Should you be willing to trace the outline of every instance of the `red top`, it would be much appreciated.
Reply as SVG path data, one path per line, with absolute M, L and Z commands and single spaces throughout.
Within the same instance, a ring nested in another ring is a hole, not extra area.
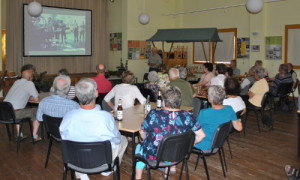
M 112 85 L 110 81 L 107 79 L 106 79 L 104 75 L 100 74 L 98 74 L 98 75 L 92 78 L 96 83 L 98 88 L 98 93 L 107 93 L 112 89 Z

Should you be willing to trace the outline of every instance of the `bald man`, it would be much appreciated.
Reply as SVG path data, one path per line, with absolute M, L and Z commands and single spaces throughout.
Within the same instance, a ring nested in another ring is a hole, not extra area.
M 162 60 L 159 54 L 158 55 L 158 51 L 156 47 L 153 47 L 152 50 L 152 52 L 149 58 L 148 62 L 149 68 L 149 72 L 154 71 L 158 72 L 159 67 L 162 63 Z
M 92 78 L 96 83 L 98 88 L 98 93 L 107 93 L 112 89 L 112 85 L 110 81 L 109 80 L 105 78 L 106 66 L 103 64 L 99 64 L 96 66 L 96 70 L 98 74 L 98 75 Z
M 33 70 L 31 69 L 26 68 L 22 67 L 21 74 L 22 74 L 22 78 L 16 81 L 10 89 L 4 100 L 4 101 L 9 102 L 11 103 L 15 111 L 16 119 L 20 119 L 25 117 L 29 117 L 33 119 L 34 121 L 35 117 L 37 109 L 35 108 L 25 108 L 29 100 L 32 101 L 38 101 L 38 98 L 39 94 L 35 87 L 34 83 L 32 82 L 33 76 Z M 20 139 L 22 140 L 26 138 L 26 137 L 21 131 L 19 135 L 19 125 L 16 125 L 17 133 Z

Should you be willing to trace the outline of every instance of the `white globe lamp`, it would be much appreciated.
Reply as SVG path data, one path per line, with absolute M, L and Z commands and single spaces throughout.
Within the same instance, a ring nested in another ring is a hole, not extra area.
M 36 17 L 40 16 L 40 15 L 42 12 L 43 11 L 42 6 L 41 4 L 35 1 L 34 1 L 30 3 L 29 4 L 27 9 L 30 16 Z
M 264 3 L 263 0 L 247 0 L 246 7 L 247 10 L 251 13 L 255 14 L 260 12 L 263 8 Z
M 139 20 L 140 24 L 141 24 L 145 25 L 149 23 L 150 19 L 149 15 L 146 13 L 141 13 L 139 16 Z

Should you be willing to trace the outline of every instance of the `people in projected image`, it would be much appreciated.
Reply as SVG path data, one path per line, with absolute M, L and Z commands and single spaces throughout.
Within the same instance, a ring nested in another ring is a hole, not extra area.
M 74 39 L 75 37 L 74 41 L 77 42 L 78 42 L 79 32 L 79 27 L 75 19 L 73 30 L 74 34 Z
M 65 24 L 63 20 L 61 20 L 61 43 L 63 44 L 67 42 L 66 30 L 69 29 L 66 24 Z
M 82 23 L 79 28 L 79 40 L 83 42 L 84 40 L 85 42 L 85 22 L 82 22 Z

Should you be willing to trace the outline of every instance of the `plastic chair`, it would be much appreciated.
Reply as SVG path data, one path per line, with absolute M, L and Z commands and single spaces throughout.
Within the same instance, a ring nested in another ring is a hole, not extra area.
M 269 93 L 270 92 L 266 92 L 263 97 L 261 104 L 261 107 L 258 107 L 253 105 L 249 103 L 246 106 L 247 112 L 246 110 L 246 115 L 245 124 L 246 122 L 248 117 L 248 113 L 251 111 L 254 111 L 256 116 L 257 121 L 258 131 L 261 132 L 259 119 L 258 115 L 259 111 L 261 115 L 261 121 L 263 117 L 263 116 L 266 111 L 270 111 L 271 119 L 272 117 L 272 109 L 270 106 L 269 109 L 266 108 L 268 103 Z
M 291 92 L 292 92 L 293 86 L 293 82 L 289 83 L 283 83 L 279 84 L 276 94 L 274 94 L 270 93 L 272 104 L 273 106 L 274 104 L 274 109 L 276 108 L 276 104 L 274 99 L 275 97 L 279 97 L 279 103 L 286 101 L 285 102 L 289 101 L 288 100 L 288 97 Z
M 102 103 L 102 102 L 104 98 L 108 93 L 98 93 L 98 97 L 96 99 L 96 103 L 100 105 L 103 110 Z
M 148 81 L 148 73 L 144 73 L 143 79 L 143 83 Z
M 48 162 L 50 156 L 52 144 L 53 140 L 60 143 L 61 141 L 61 136 L 59 131 L 59 127 L 62 121 L 62 116 L 61 118 L 53 117 L 49 116 L 45 114 L 43 114 L 43 119 L 44 125 L 46 129 L 48 136 L 50 139 L 48 147 L 47 155 L 45 163 L 45 168 L 47 168 Z
M 225 156 L 223 148 L 223 145 L 231 130 L 232 126 L 232 122 L 230 120 L 229 122 L 221 124 L 216 130 L 214 135 L 212 144 L 211 149 L 206 150 L 196 149 L 198 148 L 193 148 L 192 153 L 198 154 L 198 157 L 196 162 L 195 169 L 196 170 L 200 156 L 202 159 L 204 164 L 205 170 L 207 177 L 207 179 L 210 179 L 206 161 L 205 157 L 216 154 L 218 151 L 219 153 L 220 161 L 221 163 L 224 177 L 226 177 L 225 171 L 225 169 L 227 173 L 227 168 Z
M 241 122 L 243 127 L 243 131 L 244 137 L 246 133 L 245 130 L 246 123 L 244 115 L 246 114 L 242 114 L 243 110 L 236 112 L 236 115 L 238 119 L 241 119 Z
M 166 179 L 168 179 L 169 174 L 170 170 L 170 167 L 180 163 L 181 162 L 183 162 L 179 179 L 181 179 L 183 169 L 185 166 L 186 175 L 186 179 L 189 179 L 188 168 L 188 166 L 187 161 L 192 150 L 193 145 L 195 140 L 195 136 L 194 132 L 190 131 L 186 132 L 187 133 L 169 135 L 165 136 L 162 141 L 161 141 L 157 151 L 156 161 L 147 160 L 140 155 L 139 154 L 135 155 L 134 168 L 135 166 L 137 161 L 141 161 L 145 163 L 147 168 L 147 174 L 148 180 L 151 180 L 151 177 L 150 170 L 153 169 L 169 167 Z
M 25 117 L 21 119 L 16 119 L 14 110 L 12 104 L 8 102 L 2 101 L 0 101 L 0 123 L 5 124 L 7 129 L 8 136 L 10 141 L 12 140 L 11 135 L 9 128 L 9 125 L 20 125 L 19 132 L 20 133 L 16 136 L 19 137 L 20 137 L 23 127 L 23 123 L 27 122 L 29 124 L 30 132 L 33 144 L 34 144 L 33 134 L 32 133 L 32 129 L 31 118 L 27 117 Z M 17 138 L 17 153 L 19 150 L 21 140 L 21 138 Z M 12 128 L 13 130 L 13 127 Z
M 71 170 L 71 174 L 72 180 L 74 179 L 75 171 L 80 173 L 91 174 L 99 173 L 107 171 L 113 171 L 114 179 L 120 179 L 119 160 L 118 155 L 112 162 L 112 151 L 111 144 L 109 140 L 101 142 L 77 142 L 65 140 L 61 140 L 62 155 L 64 166 L 63 179 L 66 180 L 67 178 L 67 174 L 68 170 Z

